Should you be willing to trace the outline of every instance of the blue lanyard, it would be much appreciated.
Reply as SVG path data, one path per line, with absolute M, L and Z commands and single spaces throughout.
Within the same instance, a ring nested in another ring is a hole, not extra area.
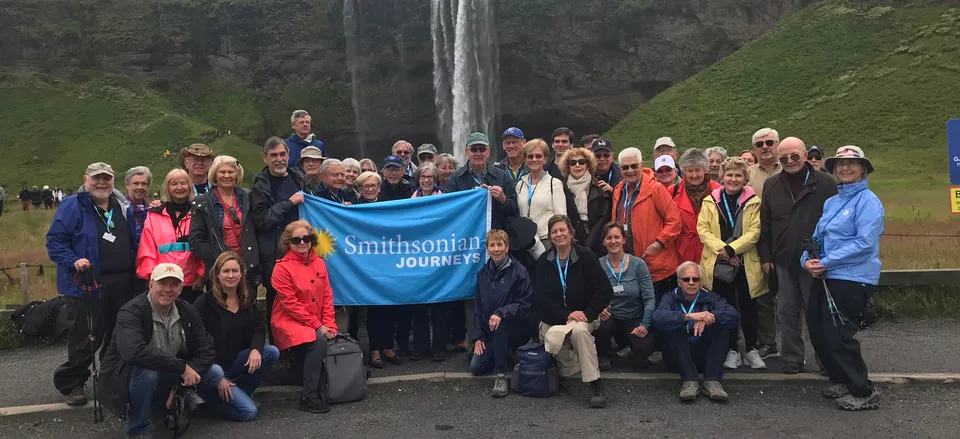
M 437 193 L 440 189 L 439 186 L 435 185 L 433 192 L 431 192 L 431 195 L 433 195 Z M 422 188 L 418 188 L 417 191 L 418 198 L 423 196 L 423 192 Z
M 630 200 L 632 199 L 625 183 L 623 190 L 623 197 L 624 199 L 622 211 L 622 215 L 621 219 L 624 224 L 628 222 L 629 212 L 632 208 L 635 200 Z M 635 189 L 634 193 L 636 193 L 639 197 L 639 191 L 642 181 L 642 180 L 636 183 Z M 628 206 L 628 201 L 629 203 L 629 209 Z
M 107 233 L 111 233 L 111 229 L 115 227 L 112 221 L 112 218 L 114 213 L 113 209 L 106 211 L 101 210 L 98 206 L 96 208 L 98 212 L 98 217 L 100 212 L 104 212 L 106 218 L 101 217 L 100 219 L 105 223 Z
M 681 297 L 680 307 L 684 314 L 688 314 L 694 312 L 694 308 L 698 299 L 699 299 L 700 292 L 698 292 L 696 297 L 695 298 L 692 302 L 689 309 L 685 308 L 682 302 L 682 298 Z
M 722 191 L 721 196 L 723 204 L 727 213 L 727 217 L 731 228 L 735 228 L 735 220 L 727 202 L 726 193 Z
M 474 181 L 478 187 L 483 185 L 483 180 L 485 180 L 485 177 L 487 173 L 485 169 L 480 179 L 477 178 L 475 174 L 471 171 L 471 176 Z
M 810 169 L 807 169 L 807 170 L 804 181 L 803 186 L 807 185 L 810 174 Z M 796 199 L 790 188 L 788 186 L 788 192 L 790 193 L 792 200 L 794 204 L 796 203 Z
M 624 254 L 620 265 L 619 274 L 615 274 L 613 267 L 610 263 L 609 255 L 604 259 L 611 273 L 614 277 L 616 279 L 617 285 L 621 285 L 621 280 L 625 265 L 625 261 L 628 256 L 627 254 Z
M 608 170 L 607 180 L 606 178 L 607 183 L 610 183 L 612 180 L 612 164 L 611 167 L 609 171 Z
M 200 195 L 197 190 L 195 184 L 194 186 L 191 182 L 191 186 L 195 195 Z M 206 191 L 204 192 L 208 193 L 210 191 L 211 187 L 209 180 L 208 183 L 206 185 Z
M 523 178 L 525 169 L 525 165 L 522 163 L 520 168 L 516 174 L 514 174 L 508 160 L 506 168 L 508 172 L 515 182 L 516 183 L 520 181 Z
M 563 299 L 564 307 L 566 307 L 566 296 L 567 284 L 566 279 L 567 275 L 567 271 L 569 267 L 569 255 L 565 262 L 562 270 L 561 271 L 559 252 L 556 255 L 556 263 L 561 284 L 563 292 Z
M 536 189 L 536 185 L 532 185 L 532 179 L 533 175 L 530 173 L 527 182 L 527 193 L 528 209 L 528 213 L 527 217 L 529 218 L 532 207 L 532 198 Z M 541 176 L 541 182 L 544 176 L 546 175 Z

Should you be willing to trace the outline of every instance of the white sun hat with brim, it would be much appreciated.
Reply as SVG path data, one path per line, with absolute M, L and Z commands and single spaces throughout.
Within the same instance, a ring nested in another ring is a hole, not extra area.
M 874 167 L 872 163 L 865 155 L 863 151 L 860 147 L 852 145 L 839 147 L 835 156 L 827 158 L 824 163 L 824 168 L 828 173 L 833 174 L 836 161 L 836 159 L 860 159 L 868 175 L 874 171 Z

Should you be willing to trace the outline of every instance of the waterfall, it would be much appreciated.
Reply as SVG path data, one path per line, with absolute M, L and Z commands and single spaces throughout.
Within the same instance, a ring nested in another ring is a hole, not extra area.
M 438 136 L 444 144 L 443 149 L 453 152 L 459 163 L 465 163 L 465 139 L 470 132 L 479 131 L 490 135 L 494 135 L 494 124 L 498 109 L 498 58 L 496 37 L 490 0 L 431 0 L 431 33 L 433 41 L 434 79 L 435 100 L 438 116 Z
M 344 0 L 343 17 L 344 31 L 345 35 L 348 60 L 348 67 L 351 75 L 352 97 L 352 104 L 354 111 L 356 136 L 360 149 L 360 157 L 367 157 L 365 133 L 365 126 L 363 122 L 360 104 L 360 91 L 359 74 L 361 61 L 360 57 L 358 32 L 359 28 L 358 21 L 358 14 L 361 12 L 359 6 L 359 0 Z

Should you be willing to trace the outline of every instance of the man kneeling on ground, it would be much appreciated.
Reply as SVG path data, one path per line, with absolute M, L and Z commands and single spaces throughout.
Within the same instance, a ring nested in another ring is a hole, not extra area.
M 677 274 L 680 286 L 672 292 L 664 294 L 658 307 L 654 313 L 654 325 L 663 342 L 664 358 L 670 371 L 679 373 L 683 382 L 680 399 L 686 402 L 694 401 L 699 393 L 698 370 L 704 373 L 703 393 L 715 401 L 726 401 L 728 396 L 720 384 L 723 373 L 723 365 L 729 345 L 729 340 L 739 321 L 738 312 L 720 296 L 701 287 L 702 269 L 699 264 L 687 260 L 677 268 Z
M 492 393 L 494 397 L 505 397 L 508 391 L 506 375 L 509 353 L 528 340 L 528 317 L 532 302 L 533 288 L 526 268 L 509 255 L 509 240 L 506 232 L 502 230 L 491 230 L 486 237 L 487 251 L 490 259 L 481 269 L 478 275 L 477 292 L 475 303 L 473 336 L 474 340 L 474 354 L 470 363 L 471 372 L 475 375 L 483 375 L 493 371 L 497 374 Z
M 223 369 L 213 364 L 215 359 L 214 342 L 204 328 L 200 317 L 193 307 L 178 298 L 183 286 L 184 271 L 176 264 L 162 263 L 154 269 L 150 278 L 148 293 L 133 298 L 120 309 L 113 341 L 106 352 L 99 375 L 99 394 L 110 399 L 103 405 L 118 416 L 127 418 L 127 436 L 149 437 L 151 410 L 163 413 L 170 400 L 171 392 L 175 385 L 196 386 L 199 393 L 216 392 L 216 387 L 223 377 Z

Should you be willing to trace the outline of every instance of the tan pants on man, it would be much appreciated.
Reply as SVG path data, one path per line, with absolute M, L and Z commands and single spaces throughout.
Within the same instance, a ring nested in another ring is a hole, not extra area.
M 565 325 L 556 325 L 552 326 L 541 322 L 539 326 L 539 337 L 547 346 L 547 351 L 553 353 L 559 365 L 559 372 L 561 376 L 567 378 L 580 373 L 583 382 L 592 382 L 599 379 L 599 366 L 595 340 L 592 334 L 602 323 L 598 319 L 590 323 L 572 322 Z

